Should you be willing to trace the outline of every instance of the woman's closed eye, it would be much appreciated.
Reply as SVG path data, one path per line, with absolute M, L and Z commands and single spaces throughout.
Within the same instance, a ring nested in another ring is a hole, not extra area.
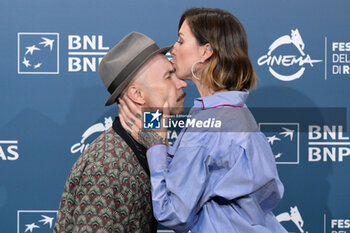
M 179 39 L 177 41 L 175 41 L 181 45 L 182 43 L 183 45 L 183 41 Z

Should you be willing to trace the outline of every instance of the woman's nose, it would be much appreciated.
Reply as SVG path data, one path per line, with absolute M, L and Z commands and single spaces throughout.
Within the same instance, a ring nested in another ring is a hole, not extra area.
M 175 50 L 176 44 L 176 42 L 171 49 L 170 52 L 170 53 L 173 57 L 175 54 L 175 52 L 176 48 Z

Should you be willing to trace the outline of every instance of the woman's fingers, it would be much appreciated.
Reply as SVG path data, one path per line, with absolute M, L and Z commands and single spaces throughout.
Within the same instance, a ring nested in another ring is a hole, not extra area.
M 121 98 L 121 102 L 123 106 L 124 108 L 125 106 L 125 116 L 129 118 L 130 123 L 136 124 L 139 129 L 143 128 L 142 127 L 142 113 L 141 106 L 136 104 L 126 96 L 124 96 L 122 100 Z
M 165 128 L 156 131 L 154 130 L 142 130 L 143 123 L 142 122 L 142 111 L 140 106 L 136 104 L 126 96 L 121 99 L 119 99 L 119 103 L 118 107 L 120 120 L 122 125 L 127 132 L 136 140 L 147 148 L 155 144 L 162 143 L 167 143 L 166 137 L 167 129 Z M 163 107 L 163 110 L 165 110 L 165 114 L 169 115 L 168 103 L 166 102 Z
M 139 119 L 130 111 L 129 107 L 122 98 L 119 100 L 120 104 L 118 105 L 119 113 L 119 114 L 121 118 L 122 125 L 127 132 L 136 140 L 138 140 L 138 133 L 141 128 L 140 125 L 142 126 L 141 121 L 141 119 Z
M 122 100 L 128 108 L 129 111 L 127 115 L 128 116 L 132 119 L 129 119 L 135 123 L 139 128 L 142 128 L 142 110 L 140 105 L 137 105 L 130 99 L 125 95 Z
M 166 101 L 163 106 L 163 115 L 166 116 L 170 116 L 170 114 L 169 105 L 167 101 Z
M 133 125 L 128 124 L 128 121 L 126 121 L 127 117 L 125 117 L 125 113 L 121 105 L 119 103 L 118 107 L 119 111 L 119 115 L 120 121 L 123 127 L 127 132 L 129 134 L 136 140 L 138 140 L 137 134 L 138 129 L 134 127 L 133 126 Z
M 163 115 L 162 113 L 162 118 L 163 118 L 165 122 L 167 122 L 170 115 L 169 105 L 167 101 L 166 101 L 163 106 L 162 111 Z M 162 128 L 160 132 L 159 133 L 160 136 L 166 140 L 167 140 L 167 127 L 163 127 L 163 126 L 162 124 Z

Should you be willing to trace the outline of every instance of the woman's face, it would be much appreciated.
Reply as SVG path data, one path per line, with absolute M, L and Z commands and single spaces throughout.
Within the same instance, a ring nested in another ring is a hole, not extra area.
M 178 33 L 178 39 L 172 48 L 171 53 L 173 56 L 172 62 L 176 70 L 176 74 L 180 79 L 187 80 L 191 80 L 192 78 L 191 69 L 193 64 L 201 59 L 201 53 L 204 47 L 199 45 L 188 24 L 187 20 L 185 20 L 182 25 Z M 196 65 L 196 70 L 198 70 L 200 64 Z

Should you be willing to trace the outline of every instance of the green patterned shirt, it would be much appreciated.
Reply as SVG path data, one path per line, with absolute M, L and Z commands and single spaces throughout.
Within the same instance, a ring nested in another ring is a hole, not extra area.
M 151 189 L 149 177 L 139 162 L 134 152 L 122 137 L 117 134 L 112 127 L 96 139 L 79 158 L 74 165 L 66 182 L 61 201 L 54 229 L 55 233 L 61 232 L 88 233 L 94 232 L 99 233 L 115 233 L 123 232 L 127 233 L 136 232 L 156 232 L 157 224 L 153 216 L 151 198 Z

